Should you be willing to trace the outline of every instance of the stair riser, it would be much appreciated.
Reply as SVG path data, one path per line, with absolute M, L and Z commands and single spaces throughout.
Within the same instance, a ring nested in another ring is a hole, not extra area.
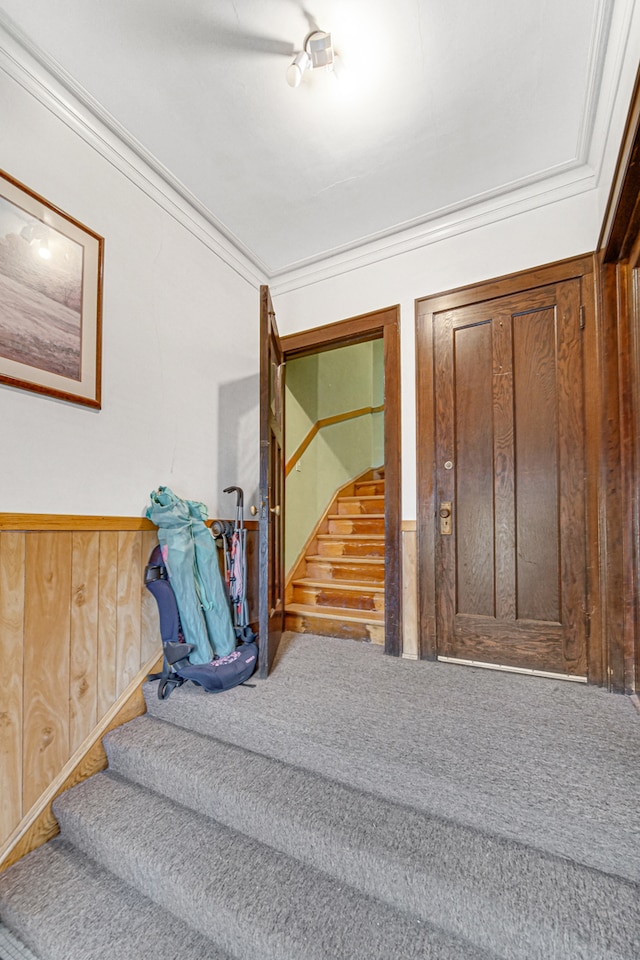
M 369 498 L 340 498 L 338 501 L 338 514 L 348 515 L 352 514 L 356 515 L 361 514 L 384 514 L 384 497 L 373 497 Z
M 385 553 L 385 544 L 383 539 L 381 542 L 362 541 L 326 540 L 318 539 L 317 549 L 318 555 L 329 557 L 338 557 L 342 556 L 355 557 L 384 557 Z
M 378 481 L 361 482 L 355 483 L 355 492 L 356 496 L 375 496 L 377 495 L 384 496 L 385 492 L 385 483 L 383 479 Z
M 320 606 L 341 607 L 351 610 L 368 611 L 375 611 L 380 612 L 384 611 L 384 594 L 377 594 L 367 593 L 365 588 L 360 592 L 332 589 L 330 584 L 326 589 L 294 585 L 292 602 L 296 603 L 311 604 Z
M 362 519 L 358 518 L 333 519 L 329 520 L 329 527 L 328 532 L 332 534 L 347 535 L 374 534 L 384 537 L 384 518 L 367 518 L 363 515 Z
M 353 563 L 332 564 L 331 560 L 306 560 L 306 577 L 313 579 L 335 579 L 368 583 L 384 584 L 384 564 L 369 565 Z
M 309 634 L 370 642 L 380 645 L 384 645 L 384 625 L 329 619 L 293 613 L 287 611 L 285 615 L 285 629 L 299 634 Z

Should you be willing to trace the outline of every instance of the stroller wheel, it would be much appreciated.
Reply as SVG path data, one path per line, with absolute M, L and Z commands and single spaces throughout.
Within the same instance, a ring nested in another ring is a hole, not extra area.
M 174 688 L 182 684 L 182 679 L 162 679 L 159 684 L 157 693 L 160 700 L 167 700 Z

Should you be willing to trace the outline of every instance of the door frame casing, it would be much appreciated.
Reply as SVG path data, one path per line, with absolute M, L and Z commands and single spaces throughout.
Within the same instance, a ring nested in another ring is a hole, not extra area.
M 609 598 L 611 609 L 608 619 L 610 687 L 617 691 L 638 694 L 640 686 L 640 475 L 640 201 L 640 69 L 636 80 L 598 245 L 598 259 L 600 270 L 599 308 L 603 317 L 602 354 L 608 377 L 607 414 L 610 441 L 603 451 L 603 476 L 607 481 L 604 491 L 603 518 L 603 538 L 606 545 L 605 597 Z
M 382 338 L 384 357 L 384 444 L 385 466 L 385 654 L 399 656 L 402 652 L 401 458 L 401 416 L 400 353 L 400 309 L 397 305 L 333 323 L 281 337 L 284 361 L 356 343 Z
M 583 385 L 590 384 L 585 393 L 586 531 L 587 599 L 585 615 L 588 619 L 587 666 L 589 682 L 602 683 L 606 673 L 603 639 L 598 525 L 600 485 L 598 481 L 601 444 L 601 397 L 594 288 L 594 255 L 586 255 L 520 272 L 416 300 L 417 532 L 418 615 L 420 624 L 419 655 L 421 659 L 437 659 L 439 650 L 436 623 L 436 511 L 434 364 L 434 315 L 571 279 L 580 279 L 582 302 L 584 310 L 583 355 Z

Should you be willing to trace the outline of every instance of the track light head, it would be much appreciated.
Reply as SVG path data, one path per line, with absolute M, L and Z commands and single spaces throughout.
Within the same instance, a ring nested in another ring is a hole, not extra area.
M 333 63 L 334 55 L 330 33 L 321 31 L 315 31 L 306 38 L 305 43 L 305 48 L 311 59 L 312 68 L 316 68 L 325 66 L 329 66 Z
M 332 66 L 334 62 L 334 52 L 331 39 L 331 33 L 315 30 L 306 37 L 303 46 L 303 50 L 296 54 L 294 59 L 287 69 L 287 81 L 291 87 L 295 88 L 299 86 L 306 70 Z

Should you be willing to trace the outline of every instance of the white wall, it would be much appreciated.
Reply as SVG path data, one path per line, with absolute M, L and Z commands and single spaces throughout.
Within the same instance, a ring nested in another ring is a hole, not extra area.
M 159 484 L 169 485 L 179 496 L 205 501 L 213 514 L 231 515 L 235 500 L 220 493 L 226 484 L 245 486 L 249 503 L 258 483 L 258 291 L 253 285 L 228 266 L 197 236 L 171 215 L 34 96 L 0 68 L 1 165 L 5 171 L 105 238 L 102 388 L 102 410 L 96 411 L 0 384 L 0 512 L 18 512 L 139 515 L 145 511 L 150 491 Z

